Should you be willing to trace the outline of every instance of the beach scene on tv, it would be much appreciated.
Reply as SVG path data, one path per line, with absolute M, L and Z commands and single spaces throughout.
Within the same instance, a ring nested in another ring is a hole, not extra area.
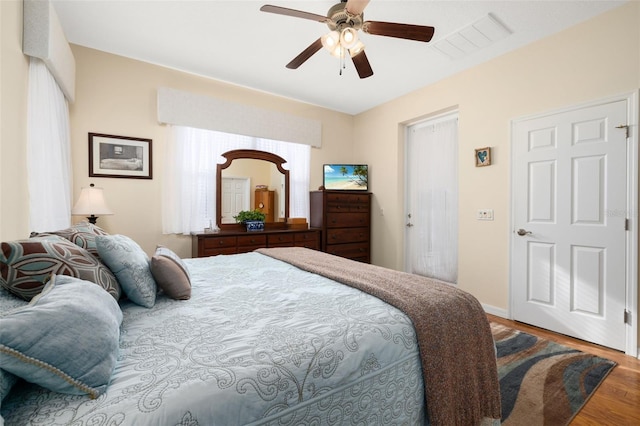
M 326 190 L 368 190 L 368 165 L 342 165 L 326 164 L 324 167 L 324 186 Z

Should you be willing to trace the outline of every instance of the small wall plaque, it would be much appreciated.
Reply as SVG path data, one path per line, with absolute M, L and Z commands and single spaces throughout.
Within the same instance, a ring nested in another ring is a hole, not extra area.
M 491 165 L 491 148 L 489 147 L 485 147 L 483 148 L 475 149 L 475 157 L 476 167 L 479 167 Z

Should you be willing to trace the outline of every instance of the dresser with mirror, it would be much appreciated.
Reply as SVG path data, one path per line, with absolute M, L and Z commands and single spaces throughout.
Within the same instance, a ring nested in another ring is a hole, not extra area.
M 286 247 L 299 246 L 320 250 L 321 246 L 321 230 L 312 228 L 297 229 L 289 223 L 289 171 L 282 166 L 287 161 L 272 153 L 254 150 L 233 150 L 222 154 L 226 161 L 217 165 L 216 182 L 216 221 L 220 231 L 213 233 L 197 233 L 192 235 L 192 257 L 203 257 L 224 254 L 242 253 L 265 247 Z M 250 210 L 255 208 L 269 210 L 264 231 L 247 232 L 244 224 L 236 223 L 233 217 L 241 210 Z M 260 197 L 265 196 L 269 205 Z

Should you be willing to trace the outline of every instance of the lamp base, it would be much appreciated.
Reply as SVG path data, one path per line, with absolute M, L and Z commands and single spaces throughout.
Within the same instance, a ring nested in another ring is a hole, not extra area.
M 92 215 L 88 217 L 87 218 L 90 224 L 96 224 L 96 222 L 98 218 L 97 216 L 93 215 Z

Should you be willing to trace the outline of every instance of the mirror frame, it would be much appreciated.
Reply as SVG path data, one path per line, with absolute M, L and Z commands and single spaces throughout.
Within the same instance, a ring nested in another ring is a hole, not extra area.
M 233 160 L 238 159 L 250 159 L 261 160 L 273 163 L 284 176 L 285 185 L 284 194 L 285 199 L 284 204 L 284 220 L 276 222 L 265 222 L 265 230 L 274 229 L 287 229 L 287 220 L 289 216 L 289 194 L 290 190 L 289 181 L 289 170 L 284 169 L 283 165 L 287 161 L 279 156 L 268 152 L 248 149 L 241 149 L 226 152 L 220 155 L 226 159 L 225 163 L 217 164 L 216 181 L 216 221 L 217 225 L 220 230 L 231 230 L 238 231 L 246 229 L 241 223 L 221 224 L 222 210 L 221 202 L 222 194 L 222 171 L 230 166 Z

